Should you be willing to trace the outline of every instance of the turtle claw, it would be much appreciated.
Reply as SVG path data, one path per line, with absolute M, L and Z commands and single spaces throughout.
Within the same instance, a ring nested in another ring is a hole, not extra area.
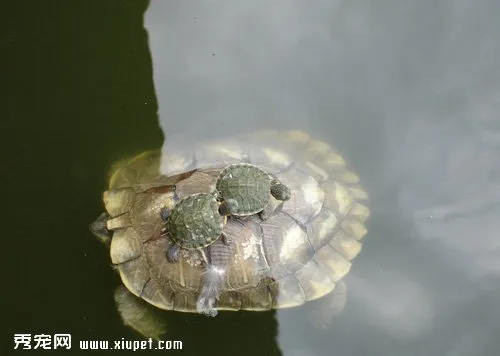
M 176 244 L 172 244 L 167 250 L 167 254 L 166 252 L 168 262 L 172 263 L 176 263 L 179 262 L 180 252 L 180 246 Z

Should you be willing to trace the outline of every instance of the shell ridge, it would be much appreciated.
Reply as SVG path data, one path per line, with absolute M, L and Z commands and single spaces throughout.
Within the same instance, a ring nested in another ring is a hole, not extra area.
M 151 278 L 152 280 L 151 275 L 143 285 L 140 292 L 139 297 L 141 297 L 142 299 L 144 291 L 146 287 L 151 280 Z
M 141 258 L 141 255 L 138 256 L 133 258 L 131 258 L 126 261 L 121 262 L 117 263 L 112 263 L 111 265 L 115 268 L 119 266 L 127 263 Z

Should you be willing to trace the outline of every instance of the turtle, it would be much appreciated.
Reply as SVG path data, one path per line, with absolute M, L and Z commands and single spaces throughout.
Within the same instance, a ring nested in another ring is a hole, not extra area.
M 124 286 L 117 289 L 115 298 L 121 318 L 145 337 L 160 335 L 164 330 L 154 311 L 158 309 L 197 313 L 204 308 L 219 311 L 263 311 L 302 306 L 306 303 L 312 306 L 310 315 L 316 324 L 325 325 L 344 307 L 346 290 L 343 278 L 350 270 L 353 259 L 360 253 L 367 230 L 365 223 L 370 214 L 368 196 L 357 175 L 348 168 L 343 158 L 334 148 L 302 131 L 267 131 L 201 141 L 186 147 L 171 138 L 160 150 L 148 151 L 115 165 L 103 198 L 106 211 L 91 226 L 92 231 L 110 246 L 111 261 L 120 276 Z M 178 263 L 168 263 L 164 253 L 173 242 L 162 234 L 161 209 L 174 207 L 178 199 L 193 194 L 214 192 L 219 173 L 227 166 L 236 163 L 248 163 L 260 167 L 291 189 L 290 199 L 285 202 L 269 198 L 274 207 L 271 215 L 265 221 L 255 215 L 240 217 L 230 216 L 223 230 L 232 241 L 228 246 L 218 239 L 209 246 L 210 269 L 206 269 L 197 251 L 181 249 Z
M 169 247 L 167 254 L 167 260 L 171 262 L 178 262 L 179 258 L 179 252 L 181 248 L 189 250 L 201 250 L 210 245 L 221 236 L 223 244 L 229 244 L 231 239 L 223 232 L 223 228 L 226 222 L 226 216 L 235 212 L 237 207 L 236 201 L 229 199 L 218 202 L 216 194 L 204 193 L 198 193 L 189 195 L 181 199 L 171 210 L 167 208 L 163 208 L 160 213 L 162 218 L 165 222 L 165 228 L 163 232 L 168 235 L 173 243 Z M 203 260 L 206 260 L 205 254 L 201 251 Z
M 235 163 L 224 168 L 220 173 L 217 179 L 216 188 L 221 197 L 224 199 L 235 201 L 237 205 L 236 211 L 230 214 L 236 216 L 246 216 L 258 213 L 261 219 L 265 220 L 271 215 L 273 208 L 273 204 L 269 204 L 271 196 L 280 201 L 285 201 L 290 199 L 291 193 L 289 188 L 274 177 L 268 174 L 264 169 L 249 163 Z

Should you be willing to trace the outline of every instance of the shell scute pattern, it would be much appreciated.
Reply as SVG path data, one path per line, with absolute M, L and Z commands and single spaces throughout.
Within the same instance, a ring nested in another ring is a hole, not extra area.
M 166 225 L 171 239 L 185 249 L 199 249 L 209 245 L 219 238 L 224 224 L 223 217 L 218 212 L 218 203 L 212 195 L 206 194 L 195 194 L 186 197 L 179 201 L 169 216 Z
M 232 241 L 227 247 L 217 240 L 209 248 L 216 247 L 220 253 L 230 257 L 225 269 L 220 298 L 217 303 L 217 310 L 262 310 L 294 306 L 323 296 L 338 289 L 338 283 L 350 268 L 352 259 L 359 253 L 366 231 L 364 223 L 370 214 L 366 204 L 368 196 L 358 181 L 358 177 L 347 169 L 344 160 L 334 149 L 302 132 L 273 133 L 258 136 L 247 135 L 238 140 L 200 143 L 192 150 L 177 150 L 175 159 L 157 152 L 140 155 L 115 171 L 111 177 L 107 205 L 122 215 L 114 216 L 108 211 L 114 221 L 116 243 L 111 245 L 111 253 L 125 285 L 131 291 L 160 308 L 196 312 L 196 297 L 199 292 L 202 270 L 183 255 L 177 265 L 165 262 L 165 251 L 173 242 L 167 237 L 159 236 L 159 228 L 162 224 L 159 214 L 159 201 L 173 208 L 173 194 L 169 192 L 154 195 L 143 191 L 144 186 L 171 184 L 172 175 L 196 168 L 199 163 L 204 167 L 222 170 L 225 166 L 239 162 L 246 162 L 263 168 L 292 190 L 291 200 L 281 202 L 266 194 L 270 203 L 281 207 L 264 222 L 255 216 L 228 219 L 224 231 Z M 219 171 L 200 178 L 194 176 L 173 182 L 185 192 L 200 192 L 208 187 L 215 188 Z M 198 224 L 205 216 L 209 219 L 220 217 L 213 208 L 214 216 L 199 214 L 185 214 L 182 221 L 190 226 Z M 131 186 L 132 190 L 122 194 L 117 190 Z M 154 172 L 161 159 L 161 172 Z M 166 144 L 165 150 L 173 149 Z M 198 173 L 203 174 L 207 171 L 203 169 Z M 220 234 L 212 234 L 217 239 Z
M 242 163 L 229 166 L 222 170 L 218 178 L 216 188 L 223 197 L 228 196 L 234 199 L 238 202 L 238 215 L 251 215 L 264 209 L 270 200 L 270 177 L 265 171 L 253 165 Z

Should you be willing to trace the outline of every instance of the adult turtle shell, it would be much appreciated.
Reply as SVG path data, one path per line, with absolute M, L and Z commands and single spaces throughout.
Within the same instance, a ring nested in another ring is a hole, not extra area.
M 298 306 L 306 302 L 318 299 L 327 306 L 319 315 L 328 320 L 329 316 L 327 310 L 342 309 L 345 293 L 341 280 L 350 270 L 352 260 L 360 251 L 366 231 L 364 223 L 370 213 L 364 202 L 368 198 L 356 175 L 347 169 L 344 159 L 326 143 L 312 139 L 308 134 L 296 131 L 284 132 L 266 132 L 223 140 L 219 139 L 193 145 L 192 150 L 181 150 L 177 142 L 171 141 L 165 146 L 163 154 L 159 151 L 146 152 L 115 166 L 109 181 L 109 188 L 104 194 L 105 213 L 91 227 L 96 235 L 106 237 L 99 232 L 112 231 L 110 251 L 111 259 L 128 291 L 161 309 L 194 312 L 202 284 L 202 271 L 197 252 L 183 251 L 179 263 L 169 264 L 164 256 L 170 242 L 161 235 L 162 220 L 159 213 L 163 207 L 173 208 L 175 195 L 182 197 L 189 194 L 213 191 L 218 174 L 223 167 L 233 163 L 246 162 L 263 167 L 291 189 L 291 197 L 287 202 L 272 201 L 276 205 L 275 214 L 264 221 L 255 216 L 229 219 L 224 230 L 233 242 L 227 246 L 218 241 L 210 246 L 212 256 L 218 256 L 224 272 L 219 299 L 216 305 L 218 310 L 247 310 L 260 311 Z M 126 317 L 130 300 L 123 287 L 116 294 L 119 310 L 128 324 L 135 323 Z

